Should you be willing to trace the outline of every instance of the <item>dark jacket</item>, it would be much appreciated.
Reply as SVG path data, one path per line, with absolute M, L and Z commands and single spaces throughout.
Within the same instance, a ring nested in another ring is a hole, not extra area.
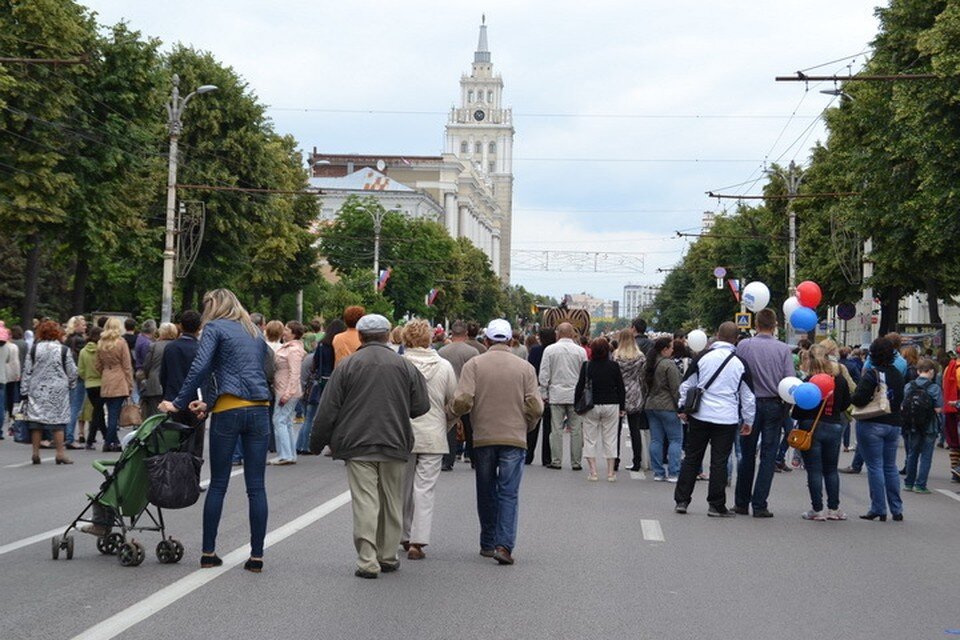
M 163 399 L 171 402 L 177 397 L 198 350 L 199 342 L 195 336 L 189 335 L 184 335 L 179 338 L 167 344 L 163 350 L 160 371 L 160 381 Z M 188 402 L 198 399 L 194 391 Z
M 609 359 L 598 361 L 588 361 L 581 366 L 579 378 L 575 390 L 575 399 L 582 395 L 588 376 L 592 383 L 593 405 L 618 405 L 621 411 L 625 410 L 625 390 L 620 368 L 617 363 Z
M 540 344 L 537 344 L 530 348 L 528 353 L 527 360 L 534 368 L 537 375 L 539 376 L 541 362 L 542 362 L 544 346 Z
M 311 433 L 310 450 L 318 454 L 326 445 L 330 445 L 335 459 L 349 459 L 366 456 L 382 456 L 403 461 L 407 460 L 413 448 L 414 438 L 410 420 L 429 412 L 430 402 L 424 378 L 411 362 L 396 353 L 386 344 L 373 342 L 365 344 L 335 368 L 323 391 Z
M 841 371 L 833 376 L 835 389 L 833 394 L 828 398 L 820 418 L 821 422 L 841 424 L 843 420 L 842 415 L 850 405 L 851 394 L 849 386 Z M 791 415 L 795 420 L 815 420 L 820 410 L 820 405 L 806 411 L 794 405 Z M 808 377 L 805 381 L 810 381 Z
M 273 354 L 261 336 L 251 336 L 238 321 L 220 319 L 209 322 L 204 326 L 196 356 L 173 404 L 180 409 L 186 408 L 195 395 L 197 388 L 204 387 L 204 401 L 211 410 L 220 394 L 228 394 L 252 401 L 269 401 L 270 393 L 266 371 L 267 363 L 273 361 Z
M 871 418 L 863 422 L 874 422 L 898 426 L 902 426 L 901 408 L 904 395 L 904 377 L 895 366 L 887 365 L 878 368 L 874 367 L 864 370 L 856 389 L 851 398 L 851 404 L 857 407 L 863 407 L 870 402 L 879 381 L 878 372 L 884 376 L 887 387 L 887 394 L 890 404 L 891 414 Z

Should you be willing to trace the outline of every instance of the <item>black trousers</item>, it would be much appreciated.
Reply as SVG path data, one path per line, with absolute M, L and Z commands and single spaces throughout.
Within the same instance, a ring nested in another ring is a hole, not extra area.
M 531 465 L 534 459 L 537 443 L 541 431 L 543 432 L 541 454 L 541 460 L 544 467 L 552 463 L 549 439 L 551 428 L 550 407 L 548 403 L 544 403 L 544 411 L 541 418 L 533 430 L 527 432 L 527 445 L 525 461 L 525 465 Z
M 700 421 L 690 417 L 686 446 L 686 454 L 683 460 L 677 485 L 675 491 L 675 503 L 689 503 L 708 445 L 710 446 L 711 458 L 707 500 L 708 504 L 720 510 L 726 509 L 727 462 L 738 430 L 738 425 L 723 425 Z
M 632 463 L 631 468 L 637 470 L 642 470 L 642 452 L 643 448 L 642 439 L 642 431 L 648 428 L 647 425 L 645 412 L 641 411 L 627 415 L 628 428 L 630 434 L 632 450 Z M 618 425 L 618 439 L 617 443 L 618 451 L 617 463 L 619 467 L 621 441 L 620 434 L 622 427 L 622 420 Z
M 100 392 L 100 386 L 96 387 L 87 387 L 86 390 L 87 397 L 91 403 L 93 409 L 91 421 L 88 423 L 86 441 L 87 446 L 94 445 L 97 433 L 103 434 L 104 442 L 106 441 L 106 424 L 104 414 L 104 401 L 101 397 Z

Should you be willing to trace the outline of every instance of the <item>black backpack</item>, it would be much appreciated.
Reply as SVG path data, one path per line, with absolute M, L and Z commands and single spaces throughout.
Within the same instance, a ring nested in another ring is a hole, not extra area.
M 933 400 L 927 390 L 930 383 L 922 386 L 912 381 L 908 386 L 902 405 L 901 412 L 903 423 L 903 428 L 906 433 L 913 433 L 924 434 L 935 417 L 935 413 Z

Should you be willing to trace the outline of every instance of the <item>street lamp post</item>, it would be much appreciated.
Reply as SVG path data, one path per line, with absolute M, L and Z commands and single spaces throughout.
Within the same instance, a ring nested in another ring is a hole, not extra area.
M 374 287 L 375 293 L 379 288 L 379 278 L 380 274 L 379 265 L 380 239 L 382 228 L 382 223 L 385 212 L 382 208 L 378 207 L 375 211 L 367 210 L 373 220 L 374 230 L 374 262 L 373 266 L 374 274 Z
M 788 293 L 794 296 L 796 288 L 796 255 L 797 251 L 796 222 L 796 214 L 793 204 L 793 200 L 798 193 L 799 186 L 802 181 L 802 176 L 795 162 L 791 160 L 786 175 L 777 172 L 786 182 L 788 198 L 787 206 L 789 230 L 788 239 Z M 785 324 L 787 341 L 792 343 L 793 330 L 789 317 L 785 317 Z
M 176 195 L 178 139 L 182 129 L 182 115 L 189 101 L 196 95 L 214 91 L 218 88 L 213 85 L 202 85 L 182 99 L 179 95 L 179 76 L 174 74 L 172 80 L 172 89 L 170 101 L 166 105 L 168 117 L 169 147 L 167 194 L 164 250 L 163 255 L 163 272 L 161 322 L 171 322 L 174 286 L 176 219 Z

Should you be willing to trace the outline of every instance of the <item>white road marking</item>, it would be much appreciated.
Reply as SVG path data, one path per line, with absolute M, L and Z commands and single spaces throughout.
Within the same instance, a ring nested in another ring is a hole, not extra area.
M 642 533 L 645 540 L 648 541 L 664 542 L 665 540 L 659 520 L 652 520 L 642 519 L 641 522 Z
M 960 501 L 960 495 L 954 492 L 946 490 L 940 489 L 936 489 L 936 491 L 946 496 L 955 500 Z
M 57 528 L 41 533 L 1 546 L 0 547 L 0 555 L 2 555 L 19 549 L 39 542 L 49 542 L 53 535 L 62 534 L 66 526 Z
M 4 466 L 5 469 L 17 468 L 30 466 L 33 464 L 31 459 L 24 462 L 12 464 Z M 55 461 L 55 457 L 45 457 L 41 458 L 41 462 L 49 463 Z
M 49 541 L 52 536 L 63 533 L 66 525 L 41 533 L 1 546 L 0 547 L 0 556 L 8 553 L 36 543 Z M 234 477 L 243 473 L 243 468 L 232 471 L 229 477 Z M 210 479 L 208 479 L 200 482 L 200 486 L 205 488 L 209 487 Z
M 73 640 L 109 640 L 158 612 L 247 560 L 250 551 L 249 545 L 245 545 L 223 556 L 223 565 L 215 568 L 199 569 L 74 637 Z M 323 504 L 267 534 L 264 546 L 268 548 L 314 523 L 350 502 L 350 492 L 346 491 Z

